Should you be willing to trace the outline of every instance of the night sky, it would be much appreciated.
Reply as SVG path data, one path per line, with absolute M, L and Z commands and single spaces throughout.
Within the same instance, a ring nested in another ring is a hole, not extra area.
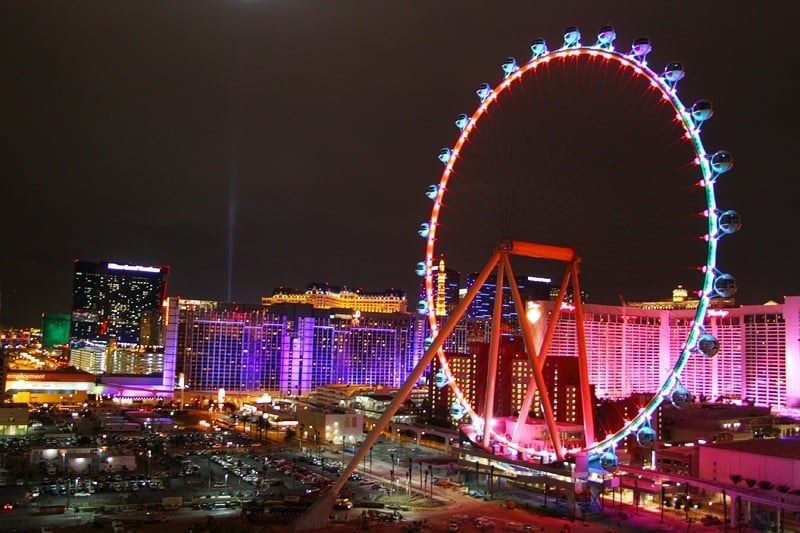
M 0 132 L 3 248 L 0 258 L 1 323 L 22 326 L 38 325 L 41 312 L 69 312 L 74 258 L 172 266 L 168 293 L 187 297 L 256 303 L 277 286 L 303 288 L 310 280 L 373 291 L 399 287 L 415 302 L 418 280 L 412 271 L 425 252 L 416 228 L 431 214 L 425 188 L 440 179 L 439 149 L 456 141 L 455 117 L 476 109 L 478 84 L 502 79 L 501 63 L 510 55 L 526 63 L 534 37 L 545 37 L 551 49 L 559 47 L 565 26 L 578 26 L 589 44 L 603 24 L 615 25 L 618 49 L 627 51 L 634 37 L 648 36 L 654 44 L 648 63 L 659 72 L 668 61 L 683 61 L 687 74 L 677 90 L 686 104 L 705 97 L 714 102 L 715 115 L 702 131 L 707 150 L 728 149 L 734 156 L 735 168 L 721 178 L 717 189 L 719 205 L 742 213 L 743 230 L 720 243 L 719 267 L 737 277 L 740 303 L 758 303 L 800 293 L 796 231 L 798 114 L 797 6 L 792 2 L 631 2 L 323 1 L 283 0 L 192 2 L 1 2 L 0 7 Z M 554 68 L 527 81 L 494 113 L 463 158 L 463 172 L 453 184 L 440 244 L 450 266 L 465 273 L 480 269 L 492 246 L 512 226 L 492 223 L 507 205 L 528 197 L 521 211 L 534 214 L 519 239 L 575 245 L 584 258 L 585 287 L 597 302 L 667 297 L 674 285 L 699 286 L 694 268 L 705 261 L 696 212 L 702 209 L 702 193 L 690 186 L 699 177 L 670 117 L 634 77 L 588 61 L 574 67 Z M 522 194 L 489 194 L 503 180 L 526 184 Z M 516 273 L 546 273 L 551 266 L 524 265 Z

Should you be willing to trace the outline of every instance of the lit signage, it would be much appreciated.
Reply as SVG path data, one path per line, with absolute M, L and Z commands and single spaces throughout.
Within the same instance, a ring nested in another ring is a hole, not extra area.
M 22 381 L 41 381 L 46 379 L 45 374 L 9 374 L 8 379 L 14 379 Z
M 540 277 L 534 276 L 528 276 L 528 281 L 536 282 L 541 283 L 550 283 L 552 282 L 551 278 Z
M 161 268 L 157 267 L 152 267 L 137 265 L 123 265 L 115 263 L 108 263 L 108 268 L 114 270 L 119 270 L 139 272 L 153 273 L 157 273 L 161 272 Z
M 719 309 L 709 309 L 706 314 L 710 317 L 725 317 L 729 314 L 728 311 Z

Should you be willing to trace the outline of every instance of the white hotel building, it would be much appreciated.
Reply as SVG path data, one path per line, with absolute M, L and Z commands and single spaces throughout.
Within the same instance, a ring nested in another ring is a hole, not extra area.
M 692 354 L 680 377 L 681 383 L 697 397 L 704 396 L 712 401 L 724 396 L 731 399 L 750 399 L 757 405 L 768 405 L 777 410 L 800 409 L 800 296 L 786 297 L 783 304 L 745 306 L 709 310 L 705 329 L 717 338 L 721 345 L 719 353 L 712 358 Z M 653 310 L 641 308 L 584 304 L 584 317 L 590 378 L 599 398 L 621 399 L 636 393 L 652 393 L 658 390 L 675 364 L 694 317 L 694 310 Z M 548 355 L 573 356 L 577 354 L 574 319 L 574 313 L 564 309 Z M 541 302 L 546 310 L 540 327 L 545 326 L 552 313 L 553 302 Z

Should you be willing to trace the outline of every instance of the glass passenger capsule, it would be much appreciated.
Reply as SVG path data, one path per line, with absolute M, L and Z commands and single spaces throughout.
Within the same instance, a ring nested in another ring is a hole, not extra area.
M 449 161 L 452 154 L 452 150 L 449 148 L 442 148 L 439 153 L 438 158 L 441 162 L 445 164 Z
M 535 59 L 544 55 L 548 53 L 548 50 L 545 38 L 536 38 L 530 46 L 532 54 L 532 59 Z
M 714 278 L 713 287 L 715 292 L 722 298 L 730 298 L 737 292 L 737 285 L 734 277 L 728 274 L 721 274 Z
M 690 392 L 686 388 L 679 384 L 673 391 L 670 396 L 670 400 L 673 405 L 677 408 L 685 408 L 692 403 L 692 396 Z
M 731 234 L 741 230 L 742 223 L 741 218 L 738 212 L 731 210 L 726 210 L 719 215 L 718 220 L 718 226 L 721 232 L 725 234 Z
M 597 38 L 597 43 L 600 48 L 608 49 L 612 47 L 613 43 L 616 38 L 616 34 L 614 29 L 611 25 L 606 25 L 601 28 L 598 33 Z
M 713 357 L 719 352 L 720 344 L 718 340 L 712 335 L 707 333 L 700 338 L 697 343 L 697 347 L 698 351 L 707 357 Z
M 611 451 L 607 451 L 601 455 L 600 460 L 600 464 L 603 469 L 608 472 L 615 472 L 618 467 L 618 459 L 615 453 Z
M 491 86 L 487 83 L 482 83 L 479 87 L 476 93 L 480 100 L 482 102 L 487 99 L 492 92 Z
M 501 67 L 505 77 L 509 76 L 518 70 L 519 70 L 515 57 L 508 57 L 503 63 Z
M 657 439 L 657 435 L 655 431 L 649 426 L 643 426 L 637 431 L 636 436 L 637 443 L 641 446 L 647 448 L 652 448 L 654 444 Z
M 563 44 L 564 48 L 576 48 L 581 46 L 581 41 L 580 43 L 581 36 L 580 32 L 578 28 L 573 26 L 574 27 L 567 27 L 564 31 L 564 40 Z
M 685 71 L 682 63 L 678 62 L 669 62 L 665 68 L 662 76 L 666 81 L 672 85 L 675 85 L 679 81 L 685 76 Z
M 691 115 L 695 122 L 700 123 L 705 122 L 713 116 L 713 108 L 711 100 L 699 100 L 693 104 L 691 110 Z
M 732 168 L 733 164 L 732 155 L 728 151 L 720 150 L 710 156 L 710 165 L 715 174 L 722 174 L 728 172 Z
M 441 389 L 448 385 L 449 380 L 446 374 L 443 369 L 439 369 L 434 376 L 434 383 L 437 388 Z
M 642 63 L 646 63 L 646 57 L 652 50 L 652 46 L 649 38 L 645 37 L 640 37 L 633 41 L 632 47 L 630 55 L 634 56 L 636 58 Z

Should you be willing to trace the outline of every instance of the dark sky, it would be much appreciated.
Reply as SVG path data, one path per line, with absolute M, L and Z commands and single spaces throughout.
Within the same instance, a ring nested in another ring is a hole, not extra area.
M 707 150 L 730 149 L 736 168 L 721 178 L 717 191 L 721 207 L 737 209 L 745 220 L 743 230 L 720 245 L 719 267 L 737 277 L 741 303 L 757 303 L 800 293 L 796 272 L 798 183 L 793 159 L 798 141 L 797 8 L 793 2 L 648 2 L 306 1 L 33 2 L 25 0 L 0 3 L 0 132 L 3 247 L 0 257 L 1 323 L 35 326 L 41 313 L 69 311 L 73 259 L 171 265 L 169 293 L 198 298 L 257 302 L 277 285 L 304 287 L 309 280 L 374 290 L 396 287 L 416 293 L 414 266 L 425 250 L 415 230 L 431 211 L 424 188 L 440 178 L 439 149 L 456 141 L 455 117 L 475 110 L 477 85 L 501 80 L 500 64 L 508 55 L 527 62 L 532 39 L 541 36 L 558 48 L 565 26 L 580 26 L 586 44 L 606 22 L 616 26 L 618 49 L 627 50 L 635 37 L 649 36 L 654 45 L 649 64 L 659 72 L 667 61 L 682 60 L 688 72 L 678 91 L 687 104 L 704 97 L 713 100 L 716 114 L 703 130 Z M 681 226 L 678 239 L 659 229 L 643 236 L 632 232 L 675 214 L 687 217 L 694 204 L 677 204 L 650 186 L 671 173 L 686 175 L 685 154 L 674 149 L 670 120 L 643 96 L 647 90 L 624 76 L 587 63 L 573 72 L 555 70 L 527 82 L 485 129 L 485 143 L 464 156 L 465 184 L 493 175 L 517 173 L 562 185 L 531 190 L 541 220 L 552 221 L 567 205 L 575 209 L 562 224 L 571 233 L 528 237 L 545 243 L 574 238 L 588 252 L 593 246 L 612 251 L 617 263 L 583 260 L 590 290 L 604 298 L 666 297 L 675 284 L 698 284 L 659 267 L 663 259 L 642 259 L 643 249 L 659 249 L 683 267 L 705 260 Z M 442 243 L 452 267 L 466 272 L 479 269 L 488 252 L 481 244 L 468 254 L 464 244 L 451 251 Z M 479 201 L 448 222 L 448 236 L 482 227 Z M 651 285 L 625 288 L 623 269 L 634 265 Z M 479 188 L 453 186 L 453 198 L 483 197 Z M 606 240 L 584 244 L 579 229 Z M 503 203 L 496 198 L 485 200 L 494 210 Z M 689 194 L 680 180 L 674 192 Z

